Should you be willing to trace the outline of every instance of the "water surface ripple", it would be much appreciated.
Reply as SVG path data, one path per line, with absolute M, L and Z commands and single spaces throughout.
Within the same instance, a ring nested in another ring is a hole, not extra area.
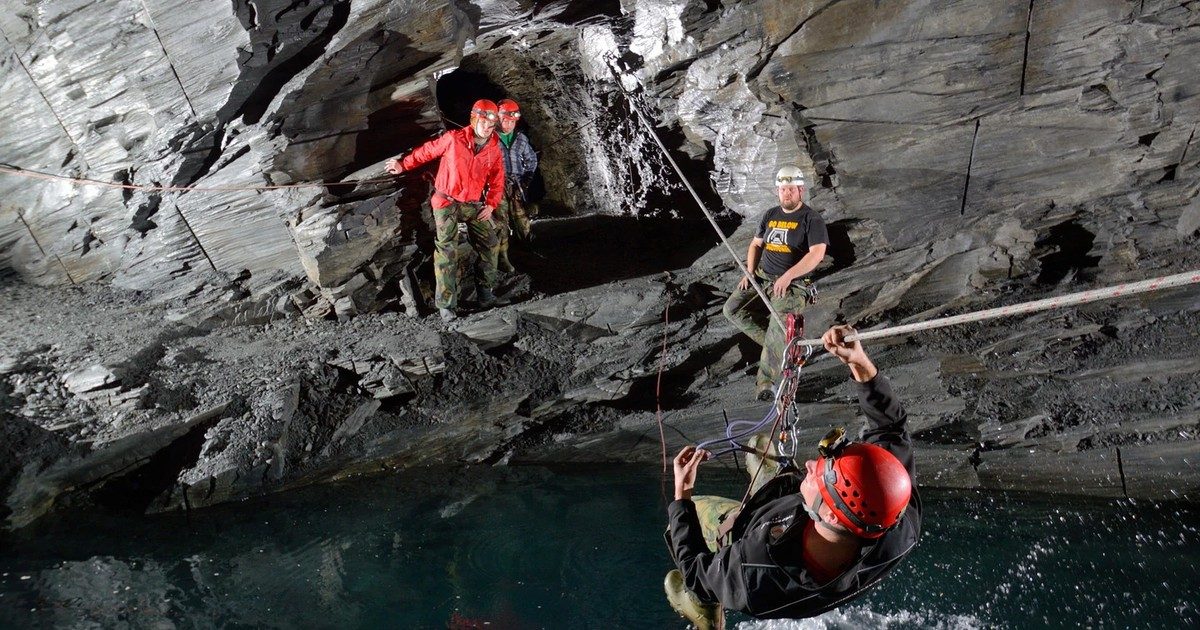
M 0 628 L 125 628 L 684 628 L 661 596 L 661 578 L 671 566 L 661 537 L 665 526 L 659 470 L 638 465 L 577 468 L 524 467 L 407 472 L 391 477 L 320 487 L 204 511 L 147 518 L 93 515 L 0 538 Z M 994 493 L 925 490 L 926 530 L 918 550 L 880 588 L 851 605 L 813 620 L 759 622 L 734 614 L 729 621 L 739 629 L 1062 627 L 1199 627 L 1200 510 L 1192 506 L 1124 501 L 1084 501 Z M 734 474 L 706 469 L 700 483 L 704 492 L 740 496 L 743 486 Z

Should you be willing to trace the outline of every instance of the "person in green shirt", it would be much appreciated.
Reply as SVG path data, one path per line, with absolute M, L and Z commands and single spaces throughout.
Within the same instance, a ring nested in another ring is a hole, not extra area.
M 509 98 L 499 101 L 499 124 L 498 135 L 504 160 L 506 183 L 502 202 L 497 209 L 496 218 L 500 233 L 498 268 L 506 273 L 515 271 L 508 256 L 509 235 L 513 233 L 527 241 L 530 237 L 530 216 L 536 216 L 536 207 L 528 203 L 526 192 L 538 165 L 538 157 L 525 134 L 515 129 L 522 115 L 518 104 Z

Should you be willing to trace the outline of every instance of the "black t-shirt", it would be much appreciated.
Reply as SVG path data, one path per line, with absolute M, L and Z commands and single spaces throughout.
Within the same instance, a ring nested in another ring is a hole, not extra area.
M 801 204 L 800 208 L 788 213 L 779 206 L 774 207 L 765 212 L 759 224 L 756 236 L 764 241 L 760 267 L 767 275 L 780 276 L 806 255 L 812 246 L 821 243 L 830 244 L 825 222 L 817 211 L 806 204 Z

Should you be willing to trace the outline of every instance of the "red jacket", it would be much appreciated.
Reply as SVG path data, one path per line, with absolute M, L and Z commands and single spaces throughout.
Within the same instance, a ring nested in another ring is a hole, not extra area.
M 401 167 L 406 171 L 416 168 L 436 158 L 441 157 L 434 185 L 436 190 L 442 194 L 434 194 L 431 203 L 434 208 L 443 208 L 453 203 L 442 195 L 446 195 L 458 201 L 469 202 L 479 202 L 487 185 L 487 195 L 484 204 L 495 208 L 502 200 L 505 178 L 502 153 L 496 135 L 492 134 L 483 148 L 476 154 L 474 150 L 474 134 L 470 126 L 446 132 L 418 147 L 401 160 Z

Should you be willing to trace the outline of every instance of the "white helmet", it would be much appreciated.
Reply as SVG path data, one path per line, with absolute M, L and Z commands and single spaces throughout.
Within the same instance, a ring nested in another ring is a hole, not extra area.
M 799 167 L 788 165 L 780 168 L 777 173 L 775 182 L 777 186 L 793 185 L 803 187 L 805 184 L 803 173 Z

